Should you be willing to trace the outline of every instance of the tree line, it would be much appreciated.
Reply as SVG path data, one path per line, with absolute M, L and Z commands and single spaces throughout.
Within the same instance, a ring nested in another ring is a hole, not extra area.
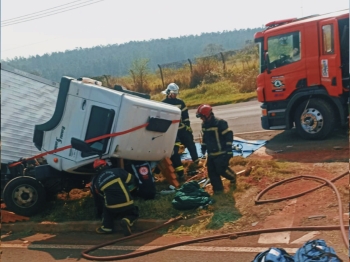
M 148 59 L 148 63 L 149 69 L 155 71 L 160 65 L 163 66 L 171 65 L 179 61 L 184 61 L 212 55 L 216 53 L 233 50 L 243 49 L 247 42 L 253 42 L 255 32 L 263 30 L 263 28 L 256 28 L 252 29 L 244 29 L 229 31 L 206 33 L 195 35 L 183 36 L 165 39 L 154 39 L 146 41 L 132 41 L 122 44 L 115 44 L 103 46 L 97 46 L 90 48 L 77 48 L 73 50 L 67 50 L 63 52 L 55 52 L 48 54 L 32 56 L 27 58 L 21 57 L 12 58 L 1 62 L 18 69 L 41 76 L 48 79 L 59 82 L 62 76 L 70 76 L 76 78 L 84 76 L 90 77 L 106 75 L 113 76 L 123 76 L 129 74 L 134 61 L 138 59 Z

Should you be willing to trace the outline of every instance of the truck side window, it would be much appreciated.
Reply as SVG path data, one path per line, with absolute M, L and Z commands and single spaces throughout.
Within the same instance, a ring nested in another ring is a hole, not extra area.
M 333 25 L 324 25 L 323 27 L 322 25 L 323 43 L 323 55 L 332 54 L 334 53 L 334 40 L 333 29 Z
M 97 106 L 92 106 L 88 125 L 85 138 L 85 141 L 89 139 L 95 138 L 106 134 L 110 134 L 112 126 L 114 119 L 115 112 L 111 109 L 102 108 Z M 108 137 L 103 139 L 89 143 L 93 148 L 100 150 L 104 153 L 106 151 L 109 139 Z M 95 154 L 85 153 L 82 152 L 82 157 L 86 157 Z
M 300 31 L 293 32 L 270 37 L 268 38 L 267 43 L 270 63 L 268 68 L 272 69 L 280 67 L 300 60 L 301 58 L 301 43 L 300 45 L 301 38 Z

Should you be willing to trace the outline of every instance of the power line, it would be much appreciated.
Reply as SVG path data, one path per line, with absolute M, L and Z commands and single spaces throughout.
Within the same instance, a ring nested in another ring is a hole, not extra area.
M 29 44 L 15 47 L 3 50 L 1 50 L 2 53 L 7 51 L 21 48 L 26 47 L 31 45 L 35 45 L 41 43 L 54 40 L 62 37 L 56 37 L 54 38 L 53 38 L 45 40 L 42 41 Z
M 95 1 L 93 0 L 89 0 L 82 3 L 77 4 L 62 8 L 46 12 L 43 11 L 46 11 L 45 10 L 37 12 L 36 13 L 45 12 L 41 14 L 37 15 L 32 15 L 35 13 L 27 15 L 26 16 L 28 17 L 22 18 L 13 18 L 16 19 L 19 21 L 12 21 L 6 22 L 1 26 L 3 27 L 11 25 L 29 21 L 34 20 L 45 17 L 68 11 L 79 8 L 84 6 L 93 4 L 105 0 L 102 0 L 92 3 L 84 5 L 81 5 L 88 2 Z M 70 7 L 76 6 L 79 5 L 78 7 L 72 8 Z M 58 12 L 56 12 L 60 10 L 64 10 L 65 11 Z M 80 1 L 82 0 L 78 0 Z
M 27 16 L 31 16 L 31 15 L 43 12 L 47 10 L 55 9 L 55 8 L 67 5 L 70 5 L 72 3 L 79 2 L 83 0 L 78 0 L 76 1 L 75 1 L 65 4 L 50 8 L 42 10 L 42 11 L 35 12 L 30 14 L 24 15 L 17 17 L 9 19 L 7 19 L 0 22 L 3 22 L 1 23 L 6 22 L 10 20 L 17 20 L 19 18 Z
M 100 0 L 95 2 L 83 5 L 80 5 L 80 6 L 59 12 L 58 12 L 51 14 L 46 15 L 42 14 L 38 15 L 38 17 L 34 17 L 29 19 L 29 18 L 25 20 L 21 21 L 16 21 L 5 23 L 5 25 L 1 25 L 1 27 L 4 27 L 12 25 L 17 24 L 34 20 L 50 16 L 61 13 L 72 10 L 86 6 L 94 4 L 100 2 L 104 1 L 105 0 Z M 48 12 L 48 13 L 57 11 L 66 8 L 62 8 L 52 11 Z M 83 3 L 89 2 L 94 0 L 90 0 Z

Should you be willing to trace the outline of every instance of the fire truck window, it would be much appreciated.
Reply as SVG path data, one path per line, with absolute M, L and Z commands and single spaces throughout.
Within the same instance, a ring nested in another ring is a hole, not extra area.
M 301 58 L 300 32 L 292 32 L 289 33 L 271 37 L 268 38 L 268 51 L 270 63 L 268 68 L 272 69 L 280 67 L 300 60 Z
M 323 39 L 323 54 L 325 55 L 334 53 L 334 43 L 333 38 L 334 40 L 333 31 L 333 25 L 325 25 L 322 27 Z

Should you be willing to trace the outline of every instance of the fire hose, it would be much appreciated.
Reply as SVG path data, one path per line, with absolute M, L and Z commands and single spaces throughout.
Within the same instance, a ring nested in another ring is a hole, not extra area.
M 88 255 L 89 252 L 99 249 L 99 248 L 140 236 L 164 227 L 183 219 L 181 216 L 172 219 L 159 226 L 150 229 L 146 231 L 101 244 L 82 251 L 81 255 L 86 259 L 100 261 L 106 261 L 126 259 L 145 255 L 172 248 L 174 247 L 186 245 L 194 243 L 205 242 L 224 239 L 235 239 L 244 236 L 266 233 L 271 233 L 287 231 L 299 231 L 322 230 L 336 230 L 340 228 L 342 236 L 345 245 L 349 250 L 349 241 L 344 230 L 350 226 L 344 226 L 342 211 L 342 205 L 339 193 L 337 189 L 332 182 L 335 181 L 349 173 L 348 171 L 330 180 L 313 176 L 300 176 L 280 181 L 269 186 L 258 194 L 255 200 L 256 204 L 279 201 L 303 195 L 326 185 L 330 186 L 336 194 L 339 211 L 339 225 L 325 226 L 313 226 L 293 227 L 271 228 L 267 229 L 251 230 L 217 235 L 179 242 L 159 247 L 149 250 L 135 252 L 128 254 L 113 256 L 98 256 Z M 260 200 L 258 199 L 270 189 L 284 183 L 293 181 L 301 178 L 308 179 L 313 179 L 325 182 L 319 186 L 295 195 L 278 199 L 266 200 Z

